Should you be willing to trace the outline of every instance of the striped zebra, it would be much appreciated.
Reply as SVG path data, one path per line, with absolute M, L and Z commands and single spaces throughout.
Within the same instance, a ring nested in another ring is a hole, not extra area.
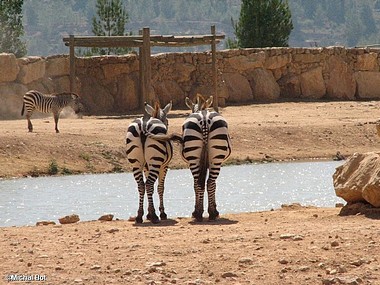
M 167 219 L 164 207 L 163 197 L 164 191 L 164 182 L 170 160 L 172 159 L 173 152 L 173 148 L 170 141 L 158 141 L 148 136 L 151 135 L 162 135 L 166 134 L 168 125 L 167 114 L 171 109 L 172 103 L 167 104 L 162 110 L 157 102 L 154 108 L 145 102 L 145 108 L 146 114 L 141 118 L 136 119 L 129 125 L 126 137 L 126 151 L 128 160 L 132 167 L 134 177 L 137 183 L 139 195 L 139 206 L 136 219 L 136 223 L 143 223 L 144 208 L 143 208 L 145 192 L 147 193 L 148 203 L 148 210 L 147 219 L 154 223 L 158 223 L 159 219 L 155 212 L 153 200 L 154 184 L 158 178 L 158 191 L 160 203 L 159 208 L 161 221 Z
M 30 119 L 34 111 L 36 110 L 43 113 L 53 113 L 54 117 L 55 125 L 55 129 L 56 133 L 59 133 L 58 126 L 58 121 L 60 113 L 64 107 L 70 106 L 74 110 L 76 114 L 83 111 L 83 106 L 80 102 L 80 97 L 76 94 L 67 92 L 56 94 L 47 95 L 35 90 L 31 90 L 26 93 L 23 98 L 23 104 L 21 114 L 22 117 L 26 110 L 26 118 L 28 122 L 28 128 L 29 132 L 33 132 L 33 126 Z
M 188 163 L 194 179 L 195 203 L 195 209 L 192 215 L 197 221 L 203 221 L 203 206 L 206 178 L 207 182 L 208 206 L 209 220 L 215 220 L 219 215 L 216 206 L 215 192 L 216 190 L 216 180 L 219 175 L 222 163 L 231 155 L 231 145 L 227 122 L 220 114 L 214 111 L 207 110 L 212 104 L 213 99 L 212 95 L 207 101 L 202 95 L 197 94 L 193 103 L 188 97 L 185 102 L 192 112 L 182 125 L 182 157 Z

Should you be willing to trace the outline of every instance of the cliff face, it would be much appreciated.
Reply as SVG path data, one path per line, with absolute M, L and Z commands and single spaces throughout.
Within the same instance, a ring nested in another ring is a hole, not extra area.
M 219 104 L 223 105 L 228 104 L 239 104 L 253 102 L 272 102 L 283 98 L 294 99 L 322 99 L 341 100 L 374 99 L 380 98 L 379 50 L 358 48 L 348 49 L 341 47 L 329 47 L 325 48 L 276 48 L 225 50 L 217 52 Z M 97 115 L 108 114 L 125 114 L 139 110 L 139 55 L 130 54 L 123 56 L 109 56 L 80 58 L 76 59 L 76 91 L 84 100 L 89 114 Z M 0 54 L 0 119 L 20 118 L 23 94 L 28 90 L 35 89 L 45 93 L 69 91 L 69 58 L 66 54 L 47 57 L 29 57 L 18 59 L 12 54 Z M 200 53 L 169 53 L 152 55 L 152 81 L 151 96 L 165 104 L 172 99 L 175 108 L 184 107 L 184 98 L 199 93 L 206 95 L 213 95 L 211 54 L 207 52 Z

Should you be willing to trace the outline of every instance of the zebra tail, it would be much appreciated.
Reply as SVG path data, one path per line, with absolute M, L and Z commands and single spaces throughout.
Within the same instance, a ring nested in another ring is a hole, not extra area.
M 174 133 L 172 134 L 159 135 L 149 134 L 148 137 L 159 141 L 175 141 L 181 144 L 183 144 L 183 139 L 181 135 L 179 134 Z
M 199 171 L 198 181 L 198 185 L 202 190 L 205 186 L 206 178 L 207 174 L 207 170 L 209 165 L 208 160 L 208 148 L 204 141 L 203 143 L 200 160 Z
M 23 101 L 23 104 L 21 112 L 21 116 L 25 115 L 24 114 L 25 103 Z

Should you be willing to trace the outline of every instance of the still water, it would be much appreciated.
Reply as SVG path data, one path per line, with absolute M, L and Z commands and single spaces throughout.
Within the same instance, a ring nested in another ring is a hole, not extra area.
M 32 225 L 41 220 L 52 220 L 57 221 L 60 217 L 74 213 L 79 215 L 82 220 L 94 220 L 105 214 L 114 214 L 116 218 L 127 219 L 131 216 L 135 216 L 138 208 L 138 194 L 136 184 L 131 173 L 108 174 L 29 178 L 9 180 L 0 180 L 0 227 L 9 226 Z M 332 177 L 336 167 L 343 162 L 298 162 L 296 163 L 281 163 L 255 164 L 223 167 L 217 182 L 217 190 L 216 194 L 218 209 L 221 215 L 227 213 L 250 212 L 279 208 L 282 204 L 299 203 L 306 205 L 333 207 L 335 203 L 344 201 L 335 195 Z M 164 199 L 166 211 L 169 218 L 175 218 L 180 216 L 189 217 L 193 211 L 194 199 L 192 177 L 188 169 L 182 170 L 169 170 L 166 181 L 166 186 Z M 155 205 L 158 213 L 158 198 L 155 192 Z

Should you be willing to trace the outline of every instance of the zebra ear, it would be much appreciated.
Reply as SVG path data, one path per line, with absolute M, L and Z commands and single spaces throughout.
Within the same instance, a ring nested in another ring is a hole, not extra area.
M 145 110 L 151 117 L 152 115 L 153 114 L 155 109 L 146 102 L 145 103 Z
M 172 107 L 172 101 L 171 101 L 164 107 L 163 112 L 166 114 L 168 114 Z
M 193 102 L 191 101 L 189 97 L 186 97 L 185 99 L 185 103 L 187 107 L 191 110 L 193 110 L 193 106 L 194 106 Z
M 212 105 L 213 101 L 213 96 L 210 96 L 209 99 L 206 100 L 205 104 L 205 108 L 208 108 Z

